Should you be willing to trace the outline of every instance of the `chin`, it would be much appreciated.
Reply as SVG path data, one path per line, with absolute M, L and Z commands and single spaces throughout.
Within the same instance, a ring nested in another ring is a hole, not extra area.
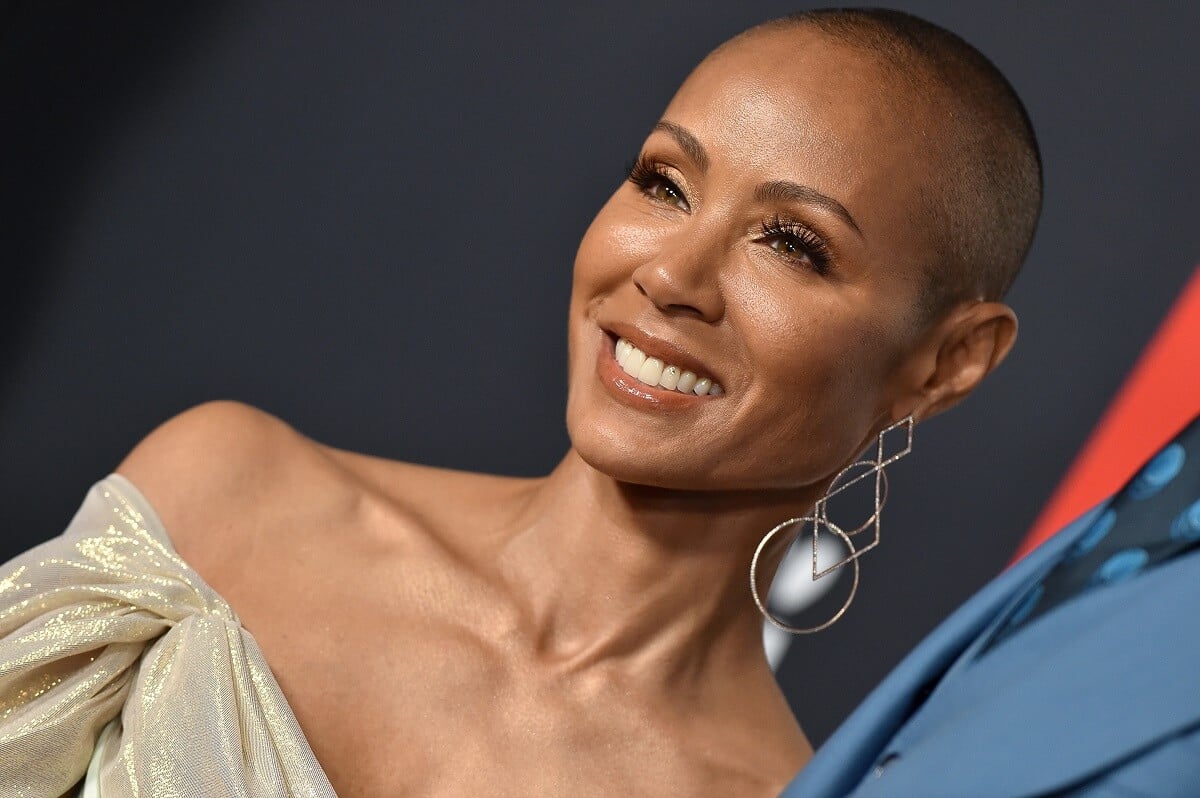
M 659 440 L 635 434 L 615 420 L 603 423 L 593 417 L 573 422 L 568 418 L 568 433 L 573 450 L 588 466 L 617 481 L 667 489 L 692 490 L 712 488 L 710 470 L 703 464 Z
M 575 447 L 575 451 L 584 462 L 597 471 L 618 482 L 670 490 L 688 491 L 714 489 L 707 475 L 696 473 L 687 473 L 676 467 L 670 468 L 634 455 L 624 455 L 603 447 L 585 447 Z

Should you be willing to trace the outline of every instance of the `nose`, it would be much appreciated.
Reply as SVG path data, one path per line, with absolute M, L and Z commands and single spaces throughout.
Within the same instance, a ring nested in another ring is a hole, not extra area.
M 670 239 L 656 256 L 635 269 L 632 278 L 639 291 L 667 315 L 683 314 L 693 316 L 710 323 L 720 320 L 724 314 L 725 306 L 719 279 L 719 248 L 715 242 L 705 242 L 702 237 L 682 233 Z

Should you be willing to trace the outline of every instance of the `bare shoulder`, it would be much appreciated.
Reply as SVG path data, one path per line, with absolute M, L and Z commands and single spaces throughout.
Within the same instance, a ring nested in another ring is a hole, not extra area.
M 299 509 L 312 514 L 353 500 L 353 487 L 321 446 L 270 414 L 236 401 L 213 401 L 192 408 L 164 422 L 139 443 L 115 469 L 134 484 L 154 508 L 180 554 L 203 573 L 216 572 L 263 542 L 263 536 L 280 527 L 280 515 Z
M 245 577 L 247 568 L 270 568 L 277 559 L 260 556 L 280 548 L 323 547 L 335 541 L 343 550 L 351 543 L 372 544 L 371 538 L 398 532 L 426 535 L 470 519 L 470 508 L 512 493 L 524 481 L 432 467 L 346 451 L 316 442 L 273 415 L 237 401 L 214 401 L 194 407 L 164 422 L 136 446 L 116 469 L 138 488 L 158 514 L 174 546 L 218 591 Z
M 183 492 L 184 483 L 194 483 L 193 488 L 202 489 L 216 481 L 225 482 L 225 487 L 249 490 L 254 486 L 244 484 L 245 477 L 255 478 L 273 457 L 301 446 L 301 436 L 281 420 L 249 405 L 233 401 L 212 401 L 191 408 L 171 418 L 156 428 L 135 447 L 118 467 L 118 472 L 131 479 L 145 492 L 161 500 Z

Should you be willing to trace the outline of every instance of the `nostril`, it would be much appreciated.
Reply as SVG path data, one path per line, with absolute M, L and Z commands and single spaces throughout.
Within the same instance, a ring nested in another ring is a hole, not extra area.
M 691 315 L 702 320 L 705 318 L 705 314 L 698 308 L 691 305 L 681 304 L 668 304 L 665 309 L 667 312 L 676 312 Z

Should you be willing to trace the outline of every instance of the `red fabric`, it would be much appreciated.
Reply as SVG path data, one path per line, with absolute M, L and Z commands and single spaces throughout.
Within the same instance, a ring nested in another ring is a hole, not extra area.
M 1016 553 L 1015 562 L 1079 515 L 1121 487 L 1140 466 L 1200 412 L 1200 271 L 1198 267 L 1094 430 Z

